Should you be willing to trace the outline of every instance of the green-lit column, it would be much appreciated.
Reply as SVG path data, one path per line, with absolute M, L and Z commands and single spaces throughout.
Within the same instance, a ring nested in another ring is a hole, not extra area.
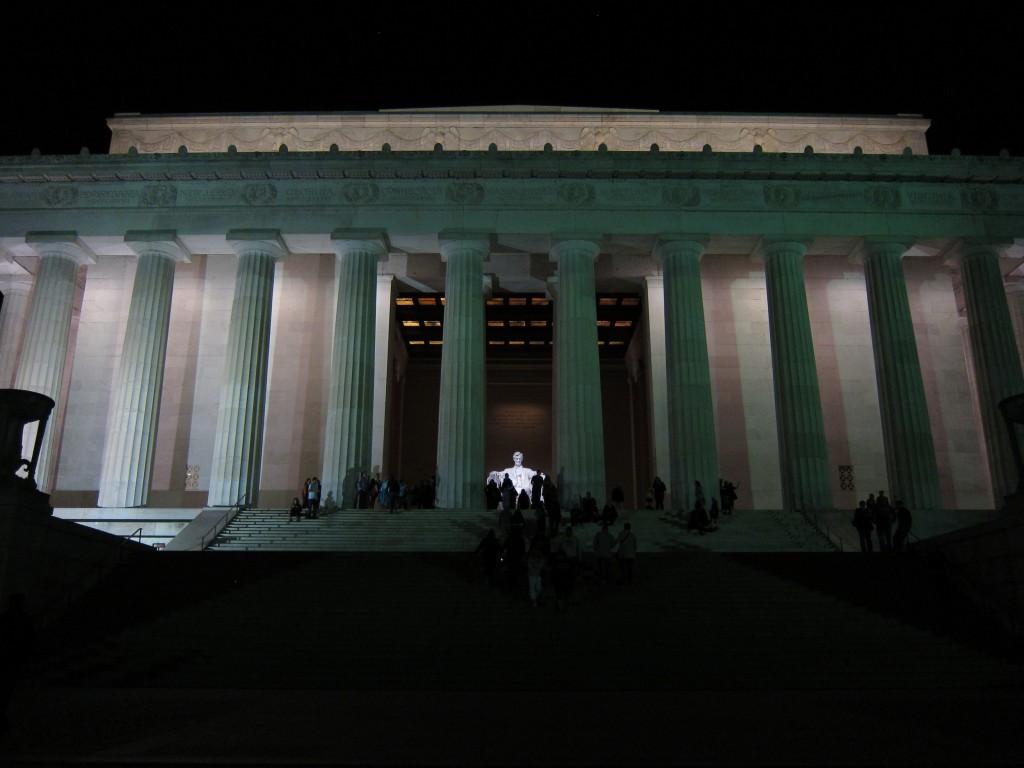
M 25 241 L 33 246 L 39 256 L 39 265 L 23 339 L 21 356 L 13 387 L 41 393 L 54 399 L 58 411 L 61 407 L 61 393 L 67 356 L 78 269 L 80 265 L 91 263 L 91 259 L 78 244 L 75 233 L 42 233 L 29 235 Z M 39 488 L 44 491 L 51 490 L 56 472 L 54 446 L 60 420 L 55 413 L 50 420 L 37 461 L 35 476 Z M 36 424 L 28 424 L 23 435 L 23 445 L 27 448 L 34 444 Z
M 477 237 L 453 235 L 441 241 L 441 256 L 447 264 L 446 278 L 437 456 L 437 507 L 444 509 L 483 509 L 486 477 L 484 465 L 485 361 L 485 333 L 482 265 L 489 251 L 489 240 Z
M 901 242 L 869 241 L 864 261 L 866 285 L 890 495 L 895 500 L 902 500 L 912 509 L 938 509 L 941 505 L 938 471 L 924 387 L 902 263 L 908 245 Z
M 671 239 L 663 237 L 664 242 L 655 249 L 654 257 L 663 263 L 664 279 L 667 393 L 669 421 L 670 479 L 673 508 L 690 509 L 694 501 L 695 481 L 701 481 L 708 504 L 717 493 L 719 477 L 715 426 L 700 270 L 704 247 L 702 239 Z
M 555 304 L 555 447 L 558 482 L 561 503 L 567 510 L 575 499 L 590 491 L 596 499 L 603 499 L 606 493 L 600 367 L 597 333 L 595 278 L 595 264 L 600 248 L 593 240 L 567 240 L 555 243 L 550 252 L 552 260 L 558 263 L 557 294 Z
M 765 265 L 783 496 L 783 504 L 790 509 L 826 509 L 832 507 L 827 447 L 802 265 L 807 246 L 802 242 L 778 240 L 767 243 Z
M 164 372 L 175 269 L 175 264 L 188 258 L 173 231 L 128 233 L 124 241 L 138 256 L 129 313 L 118 374 L 116 395 L 104 447 L 97 505 L 101 507 L 139 507 L 147 504 L 151 481 Z
M 373 418 L 373 388 L 377 284 L 376 269 L 379 258 L 386 253 L 381 233 L 335 232 L 331 238 L 337 254 L 337 298 L 331 376 L 329 384 L 322 481 L 324 492 L 331 490 L 342 507 L 355 508 L 355 483 L 361 471 L 370 471 Z
M 998 402 L 1007 397 L 1024 393 L 1024 379 L 999 264 L 1000 246 L 989 243 L 967 242 L 953 258 L 960 270 L 977 387 L 993 490 L 997 507 L 1001 507 L 1003 498 L 1017 490 L 1018 476 L 1006 427 L 998 408 Z
M 235 289 L 228 332 L 228 342 L 215 437 L 209 496 L 209 506 L 230 506 L 241 500 L 243 504 L 255 504 L 260 479 L 269 363 L 269 349 L 275 264 L 285 253 L 277 231 L 236 231 L 228 234 L 228 241 L 238 256 Z

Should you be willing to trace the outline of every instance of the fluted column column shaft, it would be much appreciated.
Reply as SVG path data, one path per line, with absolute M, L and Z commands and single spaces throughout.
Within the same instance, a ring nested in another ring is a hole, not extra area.
M 802 265 L 806 247 L 800 242 L 777 242 L 768 245 L 765 263 L 770 328 L 784 505 L 791 509 L 823 509 L 832 507 L 827 447 Z
M 10 388 L 15 378 L 18 361 L 20 355 L 27 317 L 29 311 L 32 286 L 28 281 L 17 280 L 3 285 L 3 305 L 0 311 L 0 388 Z
M 217 423 L 208 503 L 212 506 L 231 506 L 245 495 L 245 503 L 254 504 L 259 485 L 265 413 L 273 287 L 276 261 L 284 252 L 274 241 L 235 240 L 232 244 L 239 256 Z
M 865 276 L 888 477 L 891 498 L 904 501 L 910 509 L 939 509 L 941 505 L 938 470 L 918 352 L 901 259 L 907 248 L 903 243 L 878 243 L 869 247 L 865 262 Z
M 488 242 L 475 240 L 451 240 L 442 243 L 442 257 L 447 262 L 437 452 L 437 507 L 447 509 L 484 508 L 484 465 L 485 357 L 485 337 L 482 263 L 488 252 Z
M 146 505 L 150 488 L 165 364 L 175 266 L 183 254 L 172 241 L 130 242 L 138 254 L 138 258 L 126 331 L 122 350 L 115 403 L 103 455 L 98 502 L 100 507 L 137 507 Z
M 981 413 L 996 504 L 1001 507 L 1002 498 L 1018 489 L 1018 475 L 1005 423 L 998 409 L 998 402 L 1009 396 L 1024 393 L 1024 379 L 999 264 L 999 248 L 991 245 L 971 244 L 964 247 L 957 259 L 960 268 Z
M 61 392 L 67 355 L 78 268 L 84 259 L 79 249 L 71 243 L 42 243 L 39 250 L 40 258 L 35 287 L 24 334 L 21 358 L 15 378 L 15 388 L 35 391 L 51 397 L 60 409 Z M 51 489 L 56 470 L 53 453 L 58 424 L 56 417 L 51 419 L 40 450 L 35 476 L 38 487 L 47 492 Z M 35 438 L 35 425 L 26 425 L 23 446 L 31 445 Z
M 373 418 L 373 390 L 377 285 L 376 264 L 384 250 L 381 242 L 368 240 L 337 239 L 333 242 L 337 253 L 337 301 L 331 374 L 328 396 L 322 484 L 324 491 L 332 490 L 342 507 L 355 507 L 355 483 L 360 471 L 370 471 Z
M 717 493 L 719 477 L 715 425 L 700 270 L 704 246 L 697 241 L 670 241 L 658 247 L 654 255 L 664 263 L 665 308 L 670 457 L 670 479 L 673 507 L 689 509 L 694 502 L 695 481 L 701 482 L 708 504 Z
M 575 499 L 589 491 L 599 500 L 604 498 L 606 491 L 600 368 L 596 320 L 595 263 L 599 253 L 597 244 L 583 239 L 559 242 L 552 249 L 551 256 L 558 264 L 557 296 L 555 303 L 555 347 L 556 369 L 555 393 L 556 429 L 555 442 L 561 502 L 568 508 Z

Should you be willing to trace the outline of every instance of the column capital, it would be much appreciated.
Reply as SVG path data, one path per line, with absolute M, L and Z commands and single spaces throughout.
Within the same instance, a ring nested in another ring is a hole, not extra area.
M 447 262 L 453 254 L 466 251 L 479 253 L 482 257 L 486 257 L 490 251 L 490 237 L 489 233 L 477 231 L 467 231 L 449 230 L 440 232 L 438 237 L 442 261 Z
M 946 258 L 946 262 L 948 266 L 958 267 L 968 260 L 989 255 L 999 258 L 1005 248 L 1009 247 L 1013 243 L 1001 238 L 967 238 L 954 248 Z
M 680 253 L 694 255 L 699 260 L 704 256 L 706 245 L 710 238 L 707 234 L 686 235 L 678 234 L 662 234 L 658 240 L 652 255 L 655 260 L 662 263 L 672 254 Z
M 332 246 L 338 256 L 355 251 L 365 251 L 373 253 L 377 256 L 378 260 L 388 255 L 388 251 L 383 230 L 336 229 L 332 232 L 331 237 Z
M 156 230 L 152 231 L 130 231 L 125 234 L 124 242 L 138 256 L 147 253 L 157 254 L 170 259 L 175 262 L 190 263 L 190 253 L 177 236 L 176 231 L 172 230 Z
M 807 252 L 811 239 L 810 237 L 788 236 L 764 236 L 758 248 L 766 255 L 774 255 L 780 253 L 797 253 L 802 258 Z
M 29 232 L 25 239 L 26 244 L 32 247 L 36 254 L 41 257 L 46 255 L 63 257 L 74 261 L 77 266 L 96 264 L 95 259 L 91 252 L 77 236 L 77 232 L 69 231 L 61 231 L 59 232 Z
M 849 256 L 849 263 L 864 266 L 870 257 L 886 255 L 897 255 L 901 260 L 913 245 L 914 241 L 909 239 L 902 239 L 890 236 L 866 236 Z
M 557 262 L 569 254 L 589 256 L 595 262 L 600 253 L 600 237 L 590 237 L 582 235 L 560 237 L 552 236 L 552 243 L 549 253 L 551 260 Z
M 226 236 L 226 240 L 236 255 L 240 257 L 249 252 L 257 251 L 271 255 L 276 260 L 281 260 L 287 255 L 287 249 L 278 230 L 239 229 L 229 231 Z

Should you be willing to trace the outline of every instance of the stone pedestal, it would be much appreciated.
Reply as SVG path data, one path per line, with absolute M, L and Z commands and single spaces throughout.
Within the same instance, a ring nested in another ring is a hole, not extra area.
M 381 235 L 335 232 L 331 239 L 337 254 L 337 300 L 331 373 L 328 394 L 322 481 L 323 497 L 330 490 L 343 508 L 354 508 L 356 479 L 361 471 L 370 472 L 374 392 L 374 359 L 377 286 L 376 267 L 379 258 L 386 253 Z
M 15 380 L 15 388 L 41 393 L 55 400 L 57 412 L 61 410 L 61 396 L 75 294 L 78 266 L 92 261 L 85 251 L 77 244 L 73 233 L 28 235 L 26 241 L 35 247 L 39 256 L 39 263 L 31 305 L 26 323 L 21 356 Z M 37 461 L 36 482 L 43 492 L 51 490 L 56 471 L 53 451 L 59 417 L 45 435 Z M 27 425 L 25 432 L 25 445 L 33 442 L 35 433 L 33 425 Z
M 884 441 L 890 499 L 903 501 L 912 510 L 940 509 L 941 503 L 937 463 L 915 336 L 902 264 L 906 246 L 903 242 L 869 242 L 864 262 L 866 284 Z
M 1006 397 L 1024 393 L 1024 378 L 1018 353 L 999 262 L 1000 246 L 986 243 L 966 243 L 953 260 L 960 268 L 978 396 L 996 507 L 1001 509 L 1005 496 L 1017 491 L 1018 477 L 1006 428 L 998 409 L 998 403 Z
M 150 487 L 165 363 L 175 264 L 187 259 L 173 232 L 139 233 L 127 234 L 126 242 L 138 256 L 138 260 L 119 370 L 117 390 L 103 457 L 98 503 L 99 507 L 136 507 L 146 505 Z
M 655 258 L 664 264 L 666 352 L 670 455 L 670 482 L 673 508 L 690 509 L 695 501 L 695 481 L 701 482 L 708 507 L 712 498 L 718 495 L 718 457 L 700 270 L 704 247 L 700 240 L 673 239 L 664 241 L 655 251 Z
M 818 510 L 832 508 L 828 458 L 819 388 L 802 266 L 807 247 L 799 241 L 770 241 L 766 247 L 765 264 L 777 419 L 778 423 L 780 463 L 784 506 L 789 509 Z
M 489 251 L 488 240 L 454 236 L 441 242 L 442 259 L 447 263 L 437 453 L 437 507 L 451 509 L 484 508 L 484 485 L 486 477 L 484 465 L 485 361 L 485 336 L 482 264 Z
M 562 505 L 567 511 L 574 500 L 589 491 L 599 500 L 606 496 L 600 366 L 597 339 L 595 277 L 595 262 L 599 254 L 599 246 L 592 240 L 562 240 L 551 248 L 551 259 L 558 263 L 557 295 L 555 302 L 555 452 L 557 480 Z
M 3 294 L 3 304 L 0 310 L 0 388 L 9 388 L 14 381 L 21 350 L 26 321 L 29 309 L 32 289 L 32 283 L 26 279 L 16 279 L 0 283 L 0 290 Z
M 230 232 L 227 239 L 238 256 L 235 289 L 228 334 L 228 342 L 215 437 L 209 496 L 209 506 L 251 505 L 255 503 L 259 484 L 265 412 L 273 287 L 276 261 L 284 256 L 284 249 L 276 232 Z

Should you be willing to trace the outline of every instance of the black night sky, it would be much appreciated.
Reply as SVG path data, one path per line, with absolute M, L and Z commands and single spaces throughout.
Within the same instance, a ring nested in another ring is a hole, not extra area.
M 186 113 L 372 111 L 383 108 L 531 104 L 569 106 L 649 108 L 669 112 L 841 114 L 864 115 L 920 114 L 933 121 L 928 135 L 931 152 L 995 155 L 1002 149 L 1024 156 L 1024 133 L 1020 121 L 1023 62 L 1016 24 L 984 6 L 935 19 L 930 8 L 841 3 L 741 5 L 714 12 L 688 3 L 669 13 L 641 3 L 593 3 L 572 9 L 523 3 L 417 4 L 402 12 L 395 4 L 378 3 L 379 10 L 321 10 L 315 5 L 233 6 L 246 15 L 216 17 L 219 6 L 108 3 L 100 7 L 77 6 L 76 19 L 34 11 L 6 11 L 1 155 L 78 153 L 82 146 L 103 154 L 110 144 L 105 119 L 118 112 Z

